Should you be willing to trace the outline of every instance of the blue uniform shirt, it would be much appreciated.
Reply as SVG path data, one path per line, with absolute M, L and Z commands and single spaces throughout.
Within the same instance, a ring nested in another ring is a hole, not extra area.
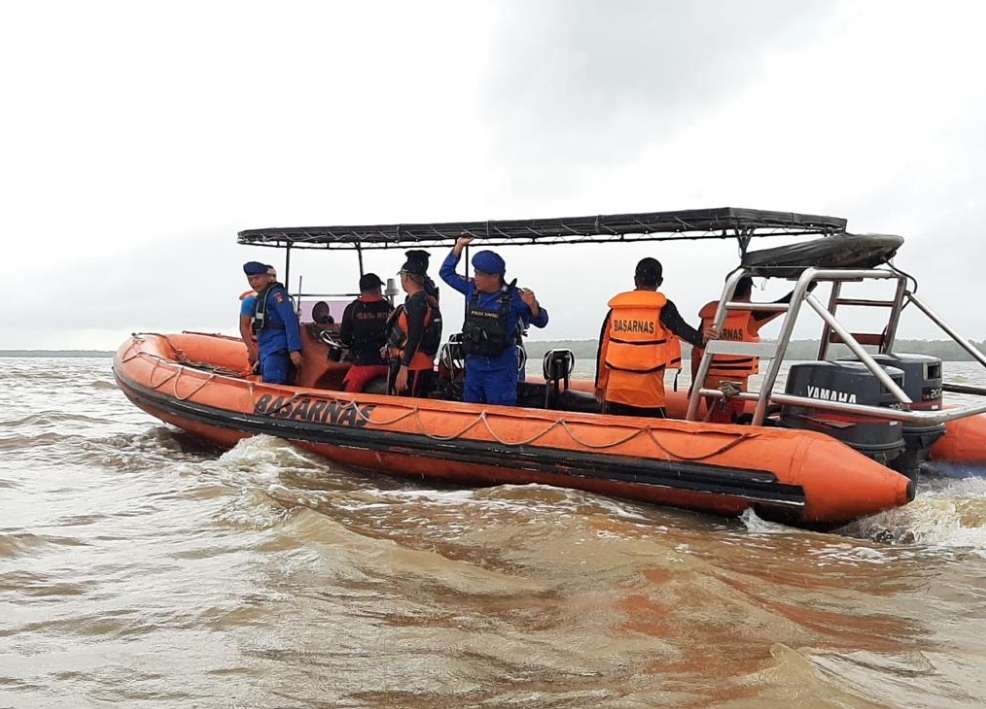
M 543 329 L 548 324 L 548 312 L 541 306 L 538 316 L 534 317 L 529 306 L 521 299 L 519 291 L 514 288 L 510 305 L 510 314 L 507 326 L 508 341 L 514 342 L 517 334 L 517 329 L 528 323 Z M 457 273 L 455 269 L 460 259 L 451 251 L 442 264 L 439 276 L 451 287 L 466 296 L 467 301 L 471 299 L 475 289 L 474 282 Z M 478 369 L 491 370 L 508 368 L 517 369 L 517 354 L 514 347 L 508 347 L 497 357 L 487 357 L 479 355 L 469 355 L 466 360 L 468 366 Z M 498 311 L 500 307 L 500 293 L 480 293 L 477 304 L 480 309 Z
M 244 297 L 241 302 L 241 307 L 240 316 L 253 317 L 256 303 L 256 295 L 249 295 L 251 296 Z
M 302 347 L 299 322 L 293 306 L 292 301 L 285 288 L 278 283 L 268 288 L 264 296 L 267 300 L 266 321 L 265 326 L 258 334 L 258 348 L 261 357 L 280 352 L 301 351 Z M 254 314 L 251 308 L 250 315 Z

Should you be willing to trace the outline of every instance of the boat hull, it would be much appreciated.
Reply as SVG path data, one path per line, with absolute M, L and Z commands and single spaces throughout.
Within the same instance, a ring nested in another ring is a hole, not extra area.
M 806 526 L 832 526 L 907 503 L 914 495 L 913 482 L 824 435 L 799 431 L 470 404 L 263 384 L 227 373 L 246 364 L 245 348 L 238 341 L 187 334 L 137 336 L 120 347 L 114 362 L 114 373 L 123 393 L 149 414 L 220 446 L 231 446 L 245 437 L 262 433 L 282 437 L 337 463 L 364 470 L 472 485 L 542 483 L 641 501 L 734 516 L 751 506 L 767 516 Z M 189 361 L 211 363 L 227 374 L 182 364 Z
M 979 415 L 950 421 L 945 424 L 945 434 L 934 443 L 930 449 L 929 453 L 932 460 L 958 464 L 981 466 L 986 466 L 986 414 Z

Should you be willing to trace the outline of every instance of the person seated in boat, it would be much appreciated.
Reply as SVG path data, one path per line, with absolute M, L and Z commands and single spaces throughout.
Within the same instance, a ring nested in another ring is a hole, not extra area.
M 362 392 L 370 381 L 379 377 L 388 378 L 389 369 L 388 364 L 382 353 L 387 342 L 387 322 L 394 307 L 383 297 L 381 290 L 382 281 L 375 273 L 367 273 L 359 279 L 360 296 L 346 306 L 342 317 L 339 340 L 348 347 L 352 364 L 343 381 L 346 392 Z
M 467 236 L 461 236 L 441 266 L 440 277 L 452 288 L 465 295 L 467 306 L 462 332 L 462 349 L 466 356 L 463 400 L 467 402 L 506 405 L 515 405 L 517 401 L 518 373 L 518 356 L 517 349 L 518 331 L 526 322 L 543 329 L 548 324 L 548 313 L 539 303 L 533 291 L 516 287 L 515 282 L 505 283 L 505 262 L 497 253 L 487 250 L 479 251 L 473 257 L 474 278 L 468 279 L 455 271 L 463 250 L 474 238 Z
M 743 392 L 748 391 L 748 378 L 759 371 L 759 358 L 755 356 L 718 354 L 713 357 L 704 384 L 705 388 L 718 389 L 727 381 L 735 385 L 734 391 Z M 729 310 L 718 338 L 731 341 L 756 343 L 760 341 L 759 330 L 784 312 L 774 310 Z M 713 399 L 709 397 L 706 404 L 710 406 L 708 421 L 722 423 L 735 423 L 744 410 L 746 401 L 738 397 L 723 399 Z M 733 296 L 735 302 L 751 302 L 753 279 L 745 275 L 737 284 Z M 703 329 L 711 330 L 719 304 L 717 300 L 707 303 L 699 312 Z M 702 348 L 696 348 L 691 355 L 691 374 L 694 383 L 704 352 Z M 793 291 L 772 303 L 779 304 L 789 303 L 793 295 Z M 818 284 L 812 280 L 808 290 L 813 290 Z
M 312 308 L 311 315 L 313 324 L 322 327 L 327 327 L 335 325 L 335 320 L 331 313 L 330 305 L 324 301 L 317 301 Z
M 428 261 L 426 252 L 409 251 L 407 260 L 399 272 L 402 288 L 407 294 L 405 302 L 394 310 L 387 321 L 387 345 L 390 359 L 388 385 L 388 393 L 404 396 L 427 397 L 434 386 L 434 362 L 441 341 L 442 321 L 437 299 L 426 291 Z
M 329 347 L 327 359 L 334 362 L 341 362 L 344 353 L 344 349 L 338 339 L 340 328 L 331 313 L 331 308 L 327 302 L 320 300 L 313 304 L 311 312 L 312 321 L 308 327 L 312 338 L 325 344 Z
M 251 288 L 257 293 L 251 317 L 251 331 L 256 334 L 260 375 L 264 383 L 287 384 L 292 376 L 292 370 L 300 369 L 302 365 L 300 325 L 290 297 L 283 285 L 277 282 L 273 267 L 254 261 L 244 264 L 243 269 Z
M 665 417 L 665 398 L 664 377 L 666 368 L 674 364 L 681 352 L 674 338 L 679 338 L 697 347 L 703 346 L 708 335 L 690 327 L 681 317 L 674 303 L 658 290 L 662 282 L 662 266 L 657 259 L 646 257 L 637 264 L 634 277 L 635 289 L 618 294 L 609 300 L 609 311 L 602 325 L 597 357 L 595 387 L 605 414 Z
M 239 330 L 241 338 L 247 349 L 250 373 L 255 372 L 258 362 L 258 352 L 256 339 L 251 327 L 257 294 L 252 288 L 240 294 L 239 298 L 240 302 Z

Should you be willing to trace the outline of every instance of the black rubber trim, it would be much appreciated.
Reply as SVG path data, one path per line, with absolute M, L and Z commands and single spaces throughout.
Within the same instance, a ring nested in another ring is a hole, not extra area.
M 667 368 L 667 364 L 662 364 L 656 367 L 643 370 L 637 369 L 632 369 L 616 366 L 607 361 L 605 363 L 608 368 L 612 370 L 625 372 L 629 372 L 637 374 L 647 374 L 656 372 Z
M 667 344 L 667 339 L 645 340 L 632 341 L 611 336 L 609 342 L 612 343 L 625 344 L 635 346 L 644 346 L 664 344 Z
M 533 446 L 513 446 L 469 440 L 441 441 L 421 435 L 347 426 L 323 424 L 229 411 L 166 396 L 137 384 L 114 369 L 114 375 L 128 397 L 185 418 L 228 429 L 346 447 L 410 454 L 420 457 L 513 469 L 529 470 L 592 479 L 662 486 L 675 489 L 739 497 L 763 504 L 800 508 L 805 505 L 804 490 L 799 486 L 780 483 L 771 471 L 739 469 L 693 462 L 636 458 Z M 502 460 L 509 460 L 509 465 L 501 465 Z

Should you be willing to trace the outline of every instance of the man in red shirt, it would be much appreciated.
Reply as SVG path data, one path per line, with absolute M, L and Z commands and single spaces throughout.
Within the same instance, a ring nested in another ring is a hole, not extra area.
M 349 347 L 352 364 L 344 379 L 345 392 L 361 392 L 371 380 L 379 377 L 386 378 L 388 374 L 388 366 L 382 351 L 387 341 L 387 322 L 394 307 L 381 294 L 381 280 L 375 273 L 368 273 L 360 278 L 360 296 L 345 308 L 340 328 L 340 340 Z

